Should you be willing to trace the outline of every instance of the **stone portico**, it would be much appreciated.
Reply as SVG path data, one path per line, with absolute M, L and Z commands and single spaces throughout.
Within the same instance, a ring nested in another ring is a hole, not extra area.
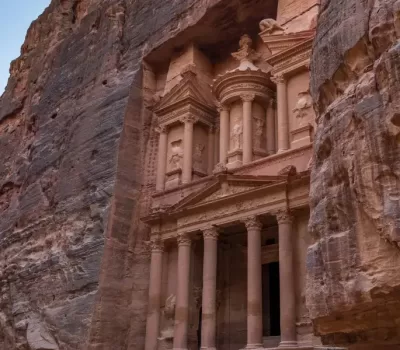
M 321 343 L 313 335 L 304 298 L 305 286 L 306 248 L 313 242 L 306 229 L 309 216 L 309 167 L 311 162 L 314 114 L 308 88 L 309 81 L 308 68 L 314 29 L 305 15 L 302 27 L 296 21 L 292 31 L 290 21 L 285 25 L 270 17 L 260 23 L 257 37 L 245 33 L 237 39 L 237 51 L 216 57 L 195 42 L 190 42 L 174 52 L 168 64 L 149 68 L 144 77 L 154 96 L 152 110 L 157 116 L 158 148 L 152 211 L 142 219 L 151 229 L 150 243 L 151 259 L 149 297 L 146 338 L 146 350 L 229 349 L 299 348 L 312 349 Z M 316 0 L 309 8 L 311 18 L 318 6 Z M 279 11 L 288 11 L 284 4 L 280 4 Z

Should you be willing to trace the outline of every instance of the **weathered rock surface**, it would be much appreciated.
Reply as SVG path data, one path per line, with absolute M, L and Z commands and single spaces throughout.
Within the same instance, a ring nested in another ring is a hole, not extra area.
M 29 30 L 19 58 L 11 64 L 11 75 L 6 91 L 0 99 L 0 280 L 0 350 L 27 349 L 143 349 L 145 323 L 149 258 L 143 244 L 149 234 L 139 219 L 148 210 L 149 194 L 153 190 L 156 138 L 152 131 L 154 125 L 153 114 L 147 108 L 146 86 L 142 86 L 143 73 L 142 58 L 163 43 L 163 50 L 148 58 L 156 61 L 168 56 L 175 46 L 168 40 L 175 36 L 179 42 L 186 42 L 190 36 L 197 37 L 203 45 L 215 45 L 213 31 L 218 30 L 233 40 L 240 36 L 247 23 L 258 23 L 264 16 L 265 0 L 242 0 L 234 3 L 229 0 L 181 0 L 173 1 L 145 0 L 54 0 Z M 195 31 L 188 30 L 184 36 L 178 34 L 202 20 L 203 38 Z M 218 16 L 205 16 L 212 7 L 218 7 Z
M 321 1 L 321 10 L 312 60 L 311 89 L 318 115 L 311 188 L 311 214 L 309 229 L 318 241 L 308 250 L 308 278 L 307 301 L 316 331 L 326 343 L 351 345 L 355 349 L 399 348 L 400 341 L 400 101 L 400 0 L 345 0 Z

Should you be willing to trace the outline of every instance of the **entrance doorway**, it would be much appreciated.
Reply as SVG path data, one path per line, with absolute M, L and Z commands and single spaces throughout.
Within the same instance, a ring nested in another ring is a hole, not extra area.
M 279 275 L 279 262 L 273 262 L 262 265 L 262 283 L 263 305 L 263 337 L 269 337 L 280 336 L 281 333 L 280 328 L 280 298 Z

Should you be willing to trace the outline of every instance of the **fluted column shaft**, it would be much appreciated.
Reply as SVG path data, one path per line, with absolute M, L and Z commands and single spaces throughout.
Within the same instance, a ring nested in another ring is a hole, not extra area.
M 281 340 L 280 347 L 297 347 L 296 324 L 296 313 L 295 290 L 294 279 L 293 250 L 293 236 L 292 229 L 293 217 L 288 211 L 283 210 L 276 213 L 276 215 L 279 227 L 279 251 L 280 295 Z
M 164 247 L 162 240 L 156 239 L 151 241 L 151 259 L 150 272 L 149 291 L 148 308 L 146 329 L 145 350 L 157 350 L 157 341 L 159 333 L 160 321 L 161 293 L 162 276 L 163 256 Z
M 220 112 L 220 152 L 219 161 L 222 165 L 227 163 L 227 158 L 229 147 L 229 142 L 230 136 L 229 138 L 230 130 L 229 132 L 230 124 L 229 126 L 230 120 L 229 110 L 227 106 L 221 106 L 219 110 Z
M 278 76 L 273 79 L 277 86 L 277 99 L 278 131 L 278 152 L 282 152 L 290 148 L 289 131 L 288 101 L 287 96 L 287 84 L 285 78 L 282 76 Z
M 185 184 L 190 183 L 192 180 L 193 156 L 193 134 L 194 124 L 196 121 L 195 117 L 190 116 L 183 118 L 184 126 L 183 155 L 183 164 L 182 179 L 182 183 Z
M 189 289 L 190 267 L 191 239 L 186 235 L 180 235 L 178 238 L 178 262 L 177 281 L 175 318 L 173 348 L 175 350 L 186 350 L 188 347 L 188 343 L 187 339 L 188 335 L 189 309 Z
M 243 95 L 242 94 L 241 98 L 243 102 L 243 164 L 246 164 L 252 162 L 253 154 L 253 146 L 252 123 L 252 106 L 255 95 L 251 94 Z
M 268 155 L 272 155 L 276 152 L 275 145 L 275 117 L 274 100 L 270 99 L 267 109 L 266 122 L 267 147 L 267 151 Z
M 255 216 L 244 221 L 247 229 L 247 240 L 248 244 L 247 253 L 247 332 L 247 349 L 258 349 L 263 348 L 263 334 L 262 311 L 262 275 L 261 252 L 261 231 L 262 225 Z
M 213 171 L 214 165 L 214 153 L 215 133 L 215 128 L 213 127 L 209 127 L 208 136 L 208 174 L 211 175 Z
M 218 232 L 214 227 L 203 231 L 204 243 L 203 274 L 202 314 L 201 349 L 215 350 L 216 346 L 216 294 L 217 272 L 217 264 Z
M 167 160 L 168 142 L 168 136 L 166 127 L 160 127 L 156 129 L 159 134 L 158 157 L 157 169 L 156 184 L 156 191 L 163 191 L 165 188 L 166 165 Z

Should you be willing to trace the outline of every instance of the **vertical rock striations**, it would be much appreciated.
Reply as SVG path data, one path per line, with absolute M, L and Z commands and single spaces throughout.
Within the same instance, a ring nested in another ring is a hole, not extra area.
M 400 0 L 322 0 L 312 63 L 312 75 L 311 89 L 318 115 L 312 172 L 310 233 L 318 240 L 308 251 L 308 270 L 307 301 L 316 332 L 320 334 L 325 342 L 351 345 L 355 347 L 377 349 L 378 344 L 396 348 L 400 342 L 400 98 Z

